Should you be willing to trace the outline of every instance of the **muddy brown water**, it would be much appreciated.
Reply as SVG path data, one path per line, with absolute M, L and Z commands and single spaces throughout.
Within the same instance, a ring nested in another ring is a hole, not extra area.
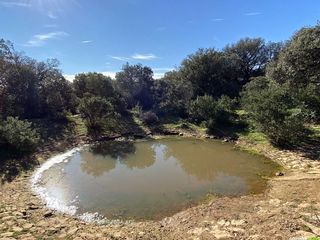
M 167 138 L 166 139 L 131 142 L 112 141 L 86 147 L 76 152 L 61 163 L 55 164 L 42 173 L 40 184 L 52 201 L 56 200 L 64 205 L 74 207 L 76 214 L 80 215 L 84 213 L 98 213 L 108 219 L 158 220 L 171 215 L 205 200 L 209 195 L 222 196 L 236 196 L 262 192 L 266 187 L 265 177 L 273 175 L 278 166 L 268 159 L 234 149 L 233 144 L 210 140 Z M 59 211 L 59 203 L 57 207 Z

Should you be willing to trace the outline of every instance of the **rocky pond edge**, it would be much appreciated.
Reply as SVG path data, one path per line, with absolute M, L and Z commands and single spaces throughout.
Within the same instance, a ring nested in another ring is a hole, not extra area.
M 126 223 L 118 222 L 104 226 L 98 226 L 91 223 L 87 223 L 69 215 L 56 212 L 47 208 L 30 187 L 30 178 L 34 172 L 26 172 L 12 182 L 4 185 L 0 188 L 0 239 L 69 239 L 124 239 L 217 239 L 246 239 L 252 236 L 257 235 L 255 239 L 263 239 L 264 234 L 269 235 L 268 231 L 260 230 L 259 234 L 251 234 L 245 227 L 249 221 L 245 219 L 238 219 L 244 209 L 238 209 L 232 213 L 225 212 L 223 216 L 218 217 L 212 214 L 213 221 L 207 221 L 210 216 L 203 216 L 202 212 L 206 213 L 213 208 L 223 208 L 236 203 L 240 206 L 244 204 L 251 204 L 263 201 L 274 207 L 274 205 L 281 206 L 282 200 L 274 197 L 270 198 L 270 193 L 279 191 L 289 183 L 306 186 L 306 182 L 310 184 L 315 184 L 315 188 L 320 187 L 320 162 L 309 159 L 301 154 L 286 150 L 279 150 L 269 146 L 252 144 L 240 138 L 237 142 L 233 139 L 223 139 L 223 141 L 234 141 L 236 147 L 260 154 L 271 159 L 283 167 L 284 176 L 277 176 L 268 182 L 268 188 L 265 193 L 252 196 L 247 196 L 236 198 L 221 198 L 186 210 L 157 222 L 150 221 L 144 222 L 134 222 Z M 311 209 L 306 216 L 311 216 L 310 211 L 317 212 L 309 219 L 301 216 L 297 219 L 302 222 L 303 227 L 297 227 L 296 231 L 282 229 L 279 233 L 278 239 L 288 239 L 279 237 L 288 237 L 308 237 L 320 235 L 320 230 L 317 218 L 320 211 L 320 193 L 312 192 L 313 199 L 306 199 L 302 196 L 294 196 L 299 203 L 296 207 L 306 206 Z M 49 157 L 69 149 L 92 141 L 86 138 L 81 138 L 74 142 L 59 142 L 47 149 L 42 149 L 36 156 L 41 164 Z M 211 138 L 216 138 L 205 134 L 198 134 L 182 132 L 172 132 L 165 135 L 177 135 L 182 137 Z M 97 140 L 113 140 L 130 135 L 103 137 Z M 131 134 L 135 138 L 155 137 L 150 134 L 143 136 Z M 273 215 L 279 218 L 278 221 L 282 220 L 285 215 L 281 213 Z M 236 219 L 227 220 L 231 215 L 237 215 Z M 203 223 L 205 227 L 196 226 Z M 237 230 L 234 225 L 239 225 Z

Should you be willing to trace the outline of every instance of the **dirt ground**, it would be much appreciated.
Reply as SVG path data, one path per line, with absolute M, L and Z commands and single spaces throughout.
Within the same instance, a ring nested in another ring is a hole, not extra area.
M 194 207 L 159 221 L 123 223 L 118 223 L 102 226 L 83 222 L 76 218 L 47 209 L 30 189 L 30 177 L 33 172 L 29 172 L 17 178 L 13 182 L 4 184 L 0 190 L 0 239 L 22 239 L 26 240 L 37 239 L 165 239 L 280 239 L 302 240 L 314 236 L 320 236 L 320 161 L 312 160 L 305 157 L 300 153 L 287 151 L 281 151 L 269 146 L 250 144 L 240 139 L 236 144 L 242 148 L 256 151 L 274 160 L 283 166 L 284 176 L 276 176 L 268 182 L 268 188 L 263 194 L 246 196 L 234 198 L 218 198 L 208 203 Z M 47 156 L 41 156 L 43 160 Z

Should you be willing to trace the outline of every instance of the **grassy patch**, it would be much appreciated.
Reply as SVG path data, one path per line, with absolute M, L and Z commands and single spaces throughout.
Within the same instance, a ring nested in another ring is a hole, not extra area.
M 259 132 L 249 131 L 251 132 L 249 132 L 242 136 L 248 141 L 248 142 L 256 144 L 268 144 L 269 142 L 267 138 L 263 133 Z

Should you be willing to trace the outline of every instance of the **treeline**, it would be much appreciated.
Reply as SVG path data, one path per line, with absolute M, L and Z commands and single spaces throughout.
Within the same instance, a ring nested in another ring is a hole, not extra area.
M 320 121 L 320 25 L 312 27 L 304 28 L 294 34 L 292 38 L 284 43 L 265 42 L 262 38 L 243 39 L 220 50 L 212 49 L 201 49 L 186 58 L 176 70 L 166 73 L 162 79 L 154 79 L 152 69 L 141 65 L 124 65 L 122 71 L 117 73 L 115 79 L 96 73 L 84 73 L 76 75 L 72 83 L 66 80 L 58 68 L 58 61 L 38 62 L 15 51 L 11 43 L 0 39 L 0 145 L 20 149 L 32 149 L 40 138 L 27 121 L 36 118 L 49 118 L 59 122 L 70 114 L 80 113 L 86 124 L 90 135 L 97 136 L 134 112 L 146 124 L 155 124 L 159 121 L 174 119 L 183 119 L 205 125 L 210 132 L 223 125 L 232 125 L 239 117 L 236 110 L 242 109 L 244 118 L 250 126 L 266 134 L 275 145 L 290 145 L 306 134 L 306 124 Z

